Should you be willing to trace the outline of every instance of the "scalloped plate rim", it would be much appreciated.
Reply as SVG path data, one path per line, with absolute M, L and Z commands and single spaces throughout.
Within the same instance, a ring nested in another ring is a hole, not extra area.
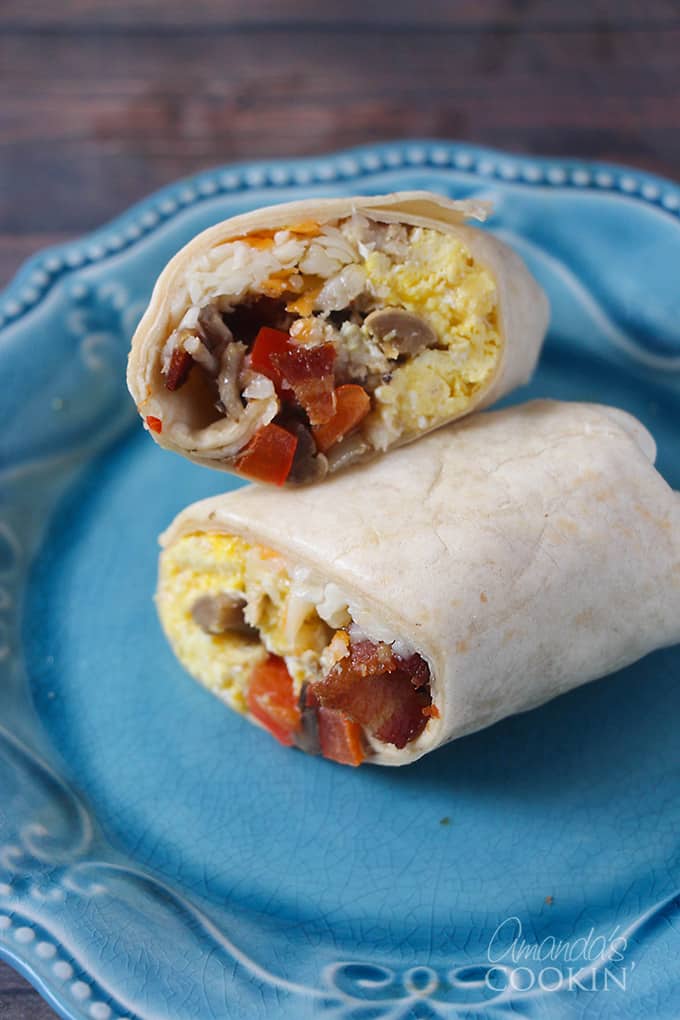
M 507 153 L 502 150 L 440 139 L 403 139 L 349 148 L 325 155 L 244 161 L 217 166 L 172 182 L 139 201 L 104 225 L 80 237 L 41 250 L 26 260 L 0 295 L 0 317 L 15 302 L 22 307 L 0 324 L 7 328 L 17 325 L 45 299 L 56 280 L 69 273 L 123 254 L 132 249 L 159 226 L 200 202 L 226 193 L 236 195 L 251 191 L 301 187 L 293 178 L 291 168 L 313 168 L 373 157 L 380 163 L 374 169 L 360 164 L 355 175 L 363 181 L 382 172 L 423 168 L 450 170 L 489 182 L 497 180 L 507 184 L 616 195 L 644 203 L 675 219 L 680 219 L 680 188 L 675 182 L 647 171 L 605 162 Z M 21 973 L 65 1020 L 77 1020 L 90 1014 L 91 1001 L 80 1007 L 42 976 L 19 944 L 10 949 L 0 942 L 0 958 L 6 960 Z M 151 212 L 158 218 L 117 250 L 104 251 L 97 257 L 70 265 L 68 255 L 100 244 L 107 236 L 125 230 L 131 222 Z M 21 294 L 35 273 L 43 273 L 48 279 L 35 301 L 23 301 Z M 248 183 L 246 176 L 285 169 L 292 175 L 286 181 L 266 180 L 259 183 Z M 316 188 L 342 180 L 351 181 L 353 174 L 340 174 L 331 178 L 317 177 L 309 182 Z M 234 188 L 221 189 L 216 184 L 220 175 L 245 175 Z M 548 179 L 551 171 L 568 175 L 585 174 L 587 178 L 577 181 Z M 158 214 L 158 205 L 171 199 L 176 207 L 165 216 Z M 538 179 L 527 178 L 520 171 L 533 167 L 542 168 Z M 392 166 L 384 160 L 389 153 L 399 153 L 402 162 Z M 495 161 L 493 172 L 481 173 L 478 166 L 485 161 Z M 455 155 L 470 157 L 470 163 L 463 166 L 456 164 Z M 180 200 L 181 193 L 195 190 L 194 197 L 185 203 Z M 53 273 L 47 268 L 52 258 L 60 262 L 59 270 Z M 513 167 L 517 172 L 509 177 L 503 174 L 503 167 Z M 204 193 L 199 189 L 208 181 L 216 187 Z M 424 153 L 424 159 L 410 160 L 409 153 Z M 597 175 L 612 180 L 607 184 L 596 184 Z M 437 162 L 437 152 L 448 154 L 444 162 Z M 631 189 L 620 184 L 624 179 L 635 183 Z M 664 201 L 670 195 L 672 206 L 665 206 Z M 61 954 L 73 959 L 67 949 Z
M 661 175 L 615 162 L 522 154 L 491 147 L 433 138 L 414 138 L 360 145 L 317 156 L 297 156 L 241 161 L 213 166 L 178 179 L 146 195 L 102 225 L 72 239 L 39 249 L 22 263 L 0 293 L 0 329 L 18 323 L 46 297 L 55 281 L 64 274 L 127 252 L 162 223 L 170 220 L 184 209 L 223 193 L 237 194 L 250 191 L 295 186 L 294 178 L 280 183 L 270 179 L 257 184 L 240 181 L 232 188 L 216 188 L 204 194 L 199 191 L 204 182 L 216 183 L 220 176 L 275 171 L 287 168 L 312 168 L 373 155 L 380 160 L 390 153 L 398 153 L 401 161 L 393 165 L 386 161 L 375 167 L 359 166 L 355 174 L 339 175 L 342 179 L 362 178 L 387 171 L 425 166 L 433 170 L 450 168 L 489 181 L 497 180 L 531 188 L 541 187 L 617 195 L 654 207 L 660 212 L 680 219 L 680 183 Z M 172 200 L 178 203 L 176 208 L 165 216 L 159 215 L 156 221 L 118 249 L 104 252 L 96 258 L 83 260 L 75 265 L 68 265 L 68 255 L 124 228 L 130 221 L 149 212 L 149 204 Z M 50 278 L 36 301 L 24 302 L 20 293 L 35 272 L 46 273 Z M 521 174 L 510 178 L 501 172 L 506 165 L 517 169 L 541 167 L 545 175 L 537 179 Z M 588 181 L 550 180 L 551 171 L 558 174 L 586 173 Z M 178 200 L 183 190 L 199 188 L 198 194 L 187 203 Z M 498 161 L 492 172 L 480 172 L 478 166 L 486 160 Z M 51 258 L 65 263 L 54 275 L 47 269 Z M 318 187 L 337 179 L 318 176 L 308 183 Z M 409 152 L 422 151 L 425 159 L 409 161 Z M 433 157 L 438 151 L 448 153 L 448 161 L 439 162 Z M 598 174 L 613 179 L 606 185 L 596 184 Z M 9 315 L 6 309 L 14 303 L 21 305 L 18 313 Z M 655 189 L 654 197 L 645 196 L 644 187 Z M 633 182 L 630 188 L 621 186 L 621 181 Z M 456 164 L 456 157 L 466 159 L 463 165 Z M 666 206 L 662 200 L 669 196 L 672 205 Z

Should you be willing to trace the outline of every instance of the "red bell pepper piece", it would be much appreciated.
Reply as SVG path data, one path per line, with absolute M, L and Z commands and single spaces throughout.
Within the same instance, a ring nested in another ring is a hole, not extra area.
M 284 400 L 290 399 L 292 395 L 308 414 L 311 424 L 320 424 L 332 418 L 335 412 L 334 378 L 333 369 L 335 358 L 335 350 L 332 344 L 309 347 L 292 341 L 285 332 L 268 327 L 262 327 L 257 334 L 250 356 L 250 368 L 270 378 L 274 384 L 280 397 Z
M 370 410 L 371 402 L 368 393 L 359 384 L 346 384 L 337 388 L 335 392 L 336 400 L 336 409 L 334 415 L 325 423 L 314 426 L 313 433 L 318 450 L 324 453 L 360 423 Z
M 155 416 L 147 416 L 145 419 L 147 425 L 150 430 L 158 434 L 162 433 L 162 420 Z
M 366 756 L 363 744 L 363 738 L 362 727 L 340 710 L 323 707 L 318 707 L 318 727 L 321 752 L 324 757 L 345 765 L 358 766 L 362 763 Z
M 283 485 L 290 473 L 298 441 L 297 437 L 278 425 L 271 423 L 258 430 L 235 461 L 235 468 L 249 478 L 277 485 Z
M 278 392 L 282 389 L 283 379 L 281 370 L 272 360 L 272 355 L 286 353 L 290 345 L 288 333 L 268 327 L 260 327 L 250 354 L 250 364 L 253 370 L 259 372 L 272 380 Z
M 301 723 L 301 711 L 294 693 L 293 682 L 283 658 L 270 654 L 265 661 L 256 666 L 253 671 L 247 696 L 248 711 L 280 742 L 286 746 L 292 746 L 294 742 L 294 735 Z

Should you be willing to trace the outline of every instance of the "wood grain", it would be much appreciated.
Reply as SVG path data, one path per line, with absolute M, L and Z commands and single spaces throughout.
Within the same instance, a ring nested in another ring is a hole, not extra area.
M 49 0 L 4 0 L 0 12 L 0 83 L 4 100 L 0 108 L 0 279 L 4 280 L 45 235 L 56 241 L 86 232 L 172 179 L 230 160 L 318 153 L 371 140 L 414 136 L 460 138 L 519 151 L 600 158 L 631 163 L 674 176 L 680 164 L 680 5 L 669 0 L 654 0 L 643 8 L 629 0 L 572 5 L 540 0 L 496 0 L 383 4 L 265 0 L 253 3 L 166 0 L 159 17 L 157 0 L 124 0 L 116 4 L 74 0 L 56 5 Z
M 28 983 L 6 964 L 0 961 L 0 1020 L 54 1020 L 56 1014 Z
M 517 151 L 622 161 L 676 177 L 680 174 L 680 11 L 679 0 L 590 0 L 586 3 L 543 0 L 401 0 L 370 4 L 359 0 L 171 0 L 30 0 L 1 0 L 0 23 L 0 285 L 31 252 L 91 230 L 148 193 L 178 177 L 230 160 L 318 153 L 375 140 L 419 136 L 463 139 Z M 0 1020 L 41 1020 L 54 1015 L 22 979 L 0 963 Z
M 246 5 L 240 0 L 191 0 L 165 0 L 161 6 L 157 0 L 119 0 L 115 4 L 94 0 L 63 0 L 56 6 L 52 0 L 3 0 L 0 16 L 0 25 L 54 27 L 60 30 L 73 27 L 81 29 L 92 22 L 97 29 L 120 27 L 126 34 L 133 25 L 147 24 L 155 30 L 178 26 L 287 25 L 358 23 L 402 28 L 409 25 L 447 26 L 485 26 L 517 33 L 533 25 L 556 27 L 579 25 L 588 29 L 598 22 L 610 22 L 617 30 L 632 23 L 649 25 L 678 20 L 678 0 L 655 0 L 642 6 L 638 0 L 591 0 L 587 3 L 566 3 L 561 0 L 458 0 L 454 3 L 449 0 L 392 0 L 388 3 L 368 4 L 363 0 L 297 0 L 286 3 L 279 0 L 257 0 Z

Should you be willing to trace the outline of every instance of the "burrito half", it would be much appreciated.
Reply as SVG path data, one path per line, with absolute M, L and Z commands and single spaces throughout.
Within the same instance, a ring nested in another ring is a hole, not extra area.
M 195 504 L 183 511 L 163 536 L 157 604 L 162 623 L 175 653 L 191 674 L 232 707 L 285 743 L 353 766 L 365 761 L 388 765 L 406 764 L 459 736 L 536 705 L 680 639 L 680 499 L 653 467 L 656 446 L 647 431 L 627 413 L 596 405 L 540 402 L 471 418 L 454 431 L 442 430 L 386 459 L 335 478 L 318 491 L 276 492 L 257 485 Z
M 518 255 L 493 237 L 464 223 L 466 217 L 484 218 L 487 208 L 480 202 L 454 202 L 425 191 L 367 198 L 315 199 L 253 211 L 218 224 L 199 235 L 173 258 L 158 279 L 150 304 L 132 340 L 127 382 L 147 428 L 158 443 L 199 463 L 277 485 L 311 482 L 409 441 L 492 402 L 531 376 L 548 322 L 547 300 Z

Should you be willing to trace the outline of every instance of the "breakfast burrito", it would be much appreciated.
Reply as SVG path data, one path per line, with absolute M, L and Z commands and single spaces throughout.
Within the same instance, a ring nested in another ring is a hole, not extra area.
M 176 655 L 190 673 L 224 701 L 285 744 L 347 764 L 403 765 L 462 735 L 529 708 L 630 663 L 651 650 L 680 641 L 680 498 L 654 468 L 655 442 L 639 422 L 623 411 L 596 405 L 542 401 L 476 417 L 327 482 L 320 490 L 277 491 L 253 485 L 187 507 L 162 537 L 157 604 L 162 624 Z
M 485 203 L 449 200 L 426 192 L 405 192 L 386 196 L 307 200 L 253 211 L 220 223 L 197 236 L 172 259 L 159 278 L 149 306 L 132 340 L 127 383 L 148 430 L 159 444 L 203 464 L 276 485 L 310 483 L 417 437 L 494 401 L 531 377 L 549 317 L 546 298 L 518 255 L 492 236 L 465 223 L 467 217 L 485 218 Z

